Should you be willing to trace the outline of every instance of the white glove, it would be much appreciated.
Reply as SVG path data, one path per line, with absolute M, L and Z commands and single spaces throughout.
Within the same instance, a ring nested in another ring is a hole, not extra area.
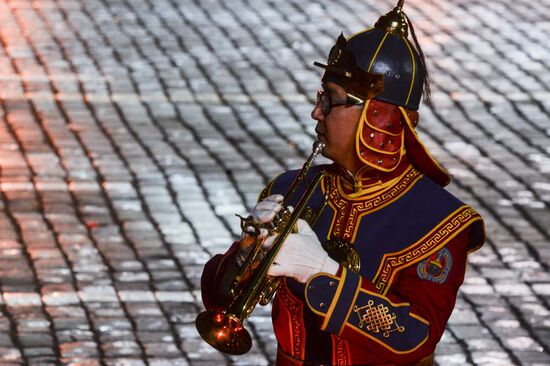
M 279 211 L 281 211 L 282 207 L 281 203 L 283 202 L 284 197 L 279 194 L 275 194 L 267 197 L 263 200 L 257 203 L 252 209 L 250 214 L 254 219 L 258 223 L 264 223 L 271 222 Z
M 306 221 L 300 219 L 297 223 L 298 230 L 298 234 L 289 234 L 276 256 L 274 261 L 268 271 L 268 275 L 273 276 L 284 276 L 293 278 L 299 282 L 306 283 L 311 276 L 320 272 L 324 272 L 335 275 L 339 268 L 339 264 L 328 256 L 327 252 L 323 249 L 321 244 L 316 235 Z M 268 237 L 263 247 L 270 247 L 275 239 L 276 235 Z
M 261 224 L 271 222 L 274 218 L 283 208 L 281 204 L 284 198 L 283 195 L 275 194 L 267 197 L 263 200 L 257 203 L 251 210 L 250 215 L 257 224 Z M 248 228 L 244 228 L 242 236 L 240 240 L 240 246 L 241 248 L 237 256 L 237 263 L 241 267 L 253 248 L 253 244 L 258 240 L 263 243 L 268 235 L 268 230 L 265 228 L 260 228 L 259 235 L 255 236 L 250 233 L 255 230 L 252 226 Z M 263 259 L 262 255 L 257 259 Z

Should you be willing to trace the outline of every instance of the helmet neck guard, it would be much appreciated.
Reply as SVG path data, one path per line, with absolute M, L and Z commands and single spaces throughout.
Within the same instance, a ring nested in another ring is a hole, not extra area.
M 400 106 L 373 99 L 366 102 L 359 121 L 355 144 L 356 155 L 364 167 L 358 171 L 358 179 L 376 176 L 380 182 L 384 182 L 400 174 L 409 163 L 443 187 L 450 182 L 450 176 L 431 155 L 414 130 L 418 123 L 419 115 L 417 111 L 408 110 Z

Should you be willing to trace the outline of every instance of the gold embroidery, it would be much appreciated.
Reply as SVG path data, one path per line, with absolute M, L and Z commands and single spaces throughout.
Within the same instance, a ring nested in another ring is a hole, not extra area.
M 387 339 L 391 333 L 396 331 L 401 333 L 405 331 L 405 327 L 397 324 L 395 313 L 389 314 L 389 308 L 381 304 L 374 306 L 374 300 L 369 300 L 365 306 L 360 307 L 354 306 L 354 311 L 358 316 L 360 321 L 358 326 L 362 329 L 366 324 L 366 330 L 375 333 L 379 333 L 384 330 L 382 335 Z
M 335 353 L 332 355 L 337 359 L 332 361 L 336 365 L 349 365 L 350 363 L 349 359 L 348 358 L 349 350 L 347 350 L 347 346 L 344 340 L 343 340 L 339 337 L 332 335 L 333 345 L 333 349 L 335 349 Z
M 294 299 L 294 297 L 290 292 L 284 280 L 278 289 L 277 294 L 288 311 L 291 318 L 291 325 L 288 330 L 291 334 L 293 352 L 292 356 L 298 358 L 303 358 L 305 345 L 304 340 L 304 329 L 301 316 L 302 316 L 302 306 L 300 302 Z
M 330 176 L 333 189 L 331 190 L 329 198 L 329 204 L 336 211 L 331 227 L 331 233 L 332 237 L 337 237 L 352 242 L 355 240 L 361 217 L 384 207 L 394 201 L 405 193 L 416 181 L 422 177 L 421 173 L 415 169 L 411 169 L 390 189 L 385 192 L 370 199 L 357 201 L 347 199 L 341 196 L 338 186 L 340 183 L 335 175 Z
M 388 285 L 391 281 L 394 274 L 401 268 L 411 264 L 420 260 L 438 249 L 459 233 L 462 229 L 466 227 L 465 223 L 475 221 L 481 219 L 479 215 L 470 206 L 462 206 L 438 226 L 418 241 L 400 252 L 385 255 L 382 261 L 374 281 L 379 293 L 385 294 L 388 289 Z

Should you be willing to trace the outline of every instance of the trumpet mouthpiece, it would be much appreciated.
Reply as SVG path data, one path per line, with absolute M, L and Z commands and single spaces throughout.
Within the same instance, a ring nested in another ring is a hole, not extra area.
M 321 153 L 325 147 L 326 146 L 325 143 L 324 143 L 320 141 L 315 141 L 313 144 L 313 153 L 316 154 L 316 155 Z

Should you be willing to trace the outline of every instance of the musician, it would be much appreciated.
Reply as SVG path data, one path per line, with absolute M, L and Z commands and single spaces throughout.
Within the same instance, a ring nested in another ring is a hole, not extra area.
M 397 7 L 377 21 L 374 27 L 347 39 L 341 34 L 330 53 L 327 64 L 315 63 L 325 69 L 312 118 L 317 121 L 316 132 L 320 141 L 326 144 L 322 154 L 334 162 L 330 165 L 313 166 L 289 202 L 294 206 L 314 175 L 322 170 L 326 173 L 308 205 L 318 214 L 312 219 L 298 221 L 296 233 L 289 234 L 269 270 L 269 276 L 284 276 L 274 298 L 272 317 L 278 344 L 277 365 L 432 365 L 435 348 L 443 333 L 465 273 L 467 254 L 479 248 L 484 242 L 484 225 L 479 214 L 444 189 L 450 181 L 449 175 L 430 155 L 414 130 L 419 120 L 418 107 L 428 79 L 423 55 L 400 2 Z M 298 171 L 287 171 L 271 181 L 261 194 L 259 202 L 252 210 L 242 238 L 223 255 L 217 255 L 206 264 L 202 277 L 202 294 L 206 309 L 223 309 L 230 300 L 229 286 L 255 242 L 259 240 L 268 249 L 276 237 L 265 228 L 282 209 L 283 196 L 296 177 Z M 413 43 L 406 37 L 412 32 Z

